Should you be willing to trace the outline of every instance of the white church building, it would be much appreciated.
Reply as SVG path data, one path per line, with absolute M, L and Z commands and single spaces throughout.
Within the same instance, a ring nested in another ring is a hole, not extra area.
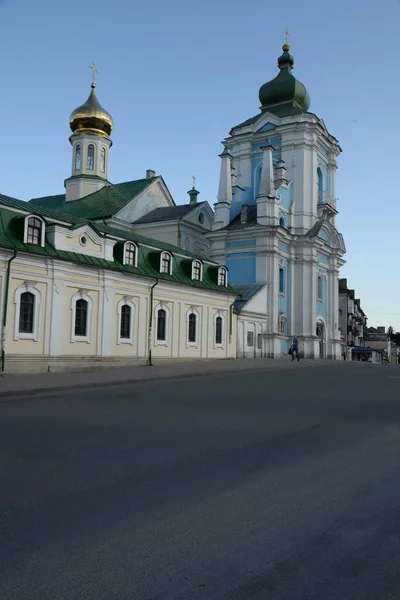
M 210 240 L 210 255 L 216 261 L 227 265 L 231 284 L 242 293 L 244 300 L 237 301 L 238 323 L 238 355 L 276 357 L 286 354 L 292 337 L 298 336 L 300 353 L 309 358 L 340 358 L 340 338 L 338 318 L 338 277 L 345 250 L 343 238 L 336 228 L 337 203 L 336 194 L 336 181 L 337 158 L 341 152 L 338 142 L 328 131 L 322 119 L 309 111 L 310 98 L 304 86 L 292 74 L 294 60 L 286 43 L 278 60 L 279 74 L 260 88 L 259 96 L 261 107 L 259 114 L 234 127 L 224 142 L 218 195 L 212 232 L 205 235 Z
M 142 364 L 158 360 L 250 358 L 275 358 L 287 354 L 292 336 L 297 335 L 303 357 L 340 359 L 340 336 L 338 326 L 338 276 L 345 251 L 344 240 L 336 228 L 336 160 L 341 151 L 337 140 L 329 134 L 323 121 L 309 111 L 310 99 L 305 87 L 292 76 L 294 60 L 286 43 L 278 60 L 279 74 L 259 90 L 261 109 L 257 115 L 234 127 L 224 142 L 217 202 L 213 210 L 207 202 L 199 202 L 194 183 L 187 203 L 176 205 L 163 178 L 150 169 L 142 179 L 114 184 L 107 178 L 113 120 L 97 99 L 93 77 L 90 95 L 70 116 L 71 174 L 64 182 L 65 193 L 23 201 L 0 194 L 0 310 L 2 317 L 2 370 L 46 370 L 106 364 Z

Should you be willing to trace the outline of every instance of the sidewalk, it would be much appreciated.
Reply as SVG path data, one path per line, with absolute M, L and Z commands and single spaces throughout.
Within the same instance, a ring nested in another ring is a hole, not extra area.
M 32 395 L 48 392 L 111 386 L 160 380 L 206 376 L 228 373 L 284 370 L 297 369 L 303 367 L 316 367 L 331 364 L 338 364 L 338 361 L 321 361 L 306 359 L 292 365 L 290 357 L 278 359 L 247 359 L 186 361 L 170 363 L 164 362 L 158 365 L 156 360 L 154 366 L 114 367 L 74 372 L 64 372 L 17 374 L 5 374 L 0 377 L 0 400 L 11 396 Z

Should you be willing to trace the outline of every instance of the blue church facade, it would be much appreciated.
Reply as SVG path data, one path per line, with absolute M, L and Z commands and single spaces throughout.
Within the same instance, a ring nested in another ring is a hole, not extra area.
M 228 266 L 230 283 L 250 286 L 261 284 L 266 286 L 265 324 L 262 336 L 262 356 L 277 357 L 287 352 L 292 336 L 299 337 L 301 353 L 307 358 L 340 358 L 340 336 L 338 326 L 338 278 L 345 251 L 343 238 L 336 228 L 336 161 L 341 151 L 338 141 L 327 131 L 324 121 L 309 111 L 310 99 L 305 87 L 292 74 L 294 60 L 286 43 L 278 61 L 279 72 L 276 78 L 261 87 L 259 95 L 261 106 L 260 113 L 233 128 L 224 143 L 224 150 L 221 155 L 221 169 L 218 198 L 215 208 L 213 232 L 207 234 L 212 258 Z

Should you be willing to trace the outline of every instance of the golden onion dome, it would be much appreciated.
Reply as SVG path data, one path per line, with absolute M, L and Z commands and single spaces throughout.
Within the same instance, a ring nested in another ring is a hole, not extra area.
M 110 114 L 104 109 L 102 107 L 98 101 L 95 92 L 95 85 L 93 81 L 91 85 L 91 92 L 86 102 L 71 113 L 70 118 L 70 128 L 74 134 L 90 134 L 99 135 L 107 139 L 111 133 L 113 128 L 113 120 Z

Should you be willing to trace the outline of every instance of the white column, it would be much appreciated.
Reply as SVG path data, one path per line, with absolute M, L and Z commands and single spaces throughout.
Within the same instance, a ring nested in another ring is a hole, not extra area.
M 215 209 L 214 220 L 214 225 L 213 229 L 217 230 L 222 228 L 229 224 L 230 220 L 230 211 L 232 199 L 232 184 L 231 161 L 232 157 L 227 147 L 220 156 L 221 161 L 220 177 L 218 195 L 218 202 L 214 205 Z
M 273 157 L 272 153 L 275 148 L 271 145 L 267 145 L 260 148 L 263 152 L 263 157 L 260 182 L 259 196 L 267 196 L 271 197 L 275 196 L 274 178 L 273 165 Z

